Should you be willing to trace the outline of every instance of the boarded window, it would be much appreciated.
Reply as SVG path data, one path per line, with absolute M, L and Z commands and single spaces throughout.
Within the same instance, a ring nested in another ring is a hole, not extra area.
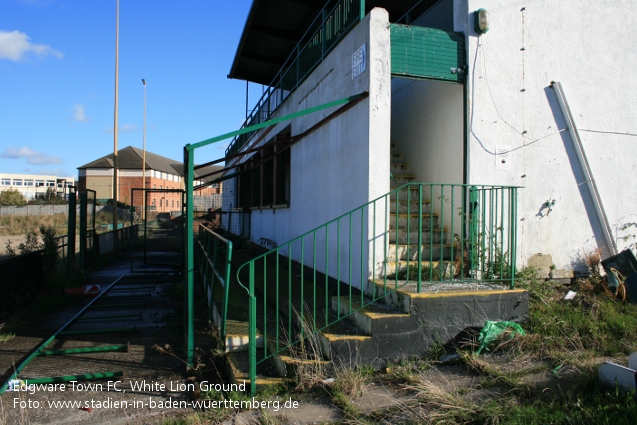
M 290 202 L 290 148 L 277 144 L 272 143 L 267 145 L 255 154 L 240 167 L 239 171 L 237 197 L 237 206 L 245 208 L 268 208 L 278 206 L 288 206 Z

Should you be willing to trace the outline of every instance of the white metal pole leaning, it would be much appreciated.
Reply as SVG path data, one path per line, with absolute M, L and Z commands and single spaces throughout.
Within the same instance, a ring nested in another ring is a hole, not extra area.
M 116 35 L 115 58 L 115 83 L 114 118 L 114 146 L 113 169 L 113 231 L 117 232 L 118 227 L 117 223 L 118 203 L 118 170 L 117 166 L 118 150 L 118 57 L 119 35 L 119 0 L 116 0 Z M 114 245 L 114 251 L 118 247 L 116 242 Z
M 143 135 L 143 147 L 142 170 L 142 192 L 143 196 L 142 209 L 142 219 L 145 220 L 146 218 L 146 194 L 145 190 L 146 174 L 145 170 L 146 166 L 146 80 L 142 78 L 142 82 L 144 86 L 144 112 Z

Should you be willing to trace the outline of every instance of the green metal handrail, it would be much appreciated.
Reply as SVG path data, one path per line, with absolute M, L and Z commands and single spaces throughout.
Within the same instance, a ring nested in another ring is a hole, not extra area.
M 207 227 L 200 225 L 198 229 L 195 251 L 195 261 L 196 267 L 199 271 L 200 278 L 204 286 L 205 295 L 207 299 L 209 318 L 210 322 L 214 320 L 214 313 L 216 309 L 219 315 L 217 324 L 220 330 L 222 341 L 225 341 L 228 309 L 228 295 L 229 295 L 232 254 L 233 245 L 231 241 L 223 237 Z M 219 284 L 223 291 L 221 304 L 218 308 L 215 303 L 215 288 Z
M 330 9 L 323 8 L 286 61 L 277 75 L 267 88 L 253 110 L 248 116 L 241 128 L 253 126 L 269 119 L 279 107 L 287 98 L 323 60 L 356 23 L 364 18 L 365 0 L 341 0 Z M 226 156 L 237 154 L 255 132 L 250 132 L 236 136 L 226 150 Z
M 256 391 L 256 368 L 258 364 L 288 349 L 305 338 L 331 326 L 357 311 L 407 284 L 414 284 L 418 293 L 427 282 L 500 282 L 514 288 L 517 221 L 517 186 L 409 183 L 261 255 L 240 266 L 237 271 L 237 281 L 247 278 L 250 298 L 249 325 L 249 354 L 251 390 Z M 257 358 L 256 340 L 257 326 L 265 341 L 263 353 Z M 264 299 L 257 305 L 257 294 Z

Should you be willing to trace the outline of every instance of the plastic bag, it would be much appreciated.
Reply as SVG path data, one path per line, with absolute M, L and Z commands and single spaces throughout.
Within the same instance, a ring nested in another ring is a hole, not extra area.
M 499 322 L 487 321 L 480 332 L 478 341 L 481 345 L 475 353 L 478 354 L 501 335 L 509 328 L 513 331 L 510 336 L 511 340 L 515 335 L 525 335 L 524 331 L 519 324 L 513 322 L 505 321 Z

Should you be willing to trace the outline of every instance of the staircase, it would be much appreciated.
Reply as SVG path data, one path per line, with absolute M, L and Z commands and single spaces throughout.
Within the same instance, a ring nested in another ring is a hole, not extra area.
M 390 185 L 392 192 L 390 198 L 389 247 L 383 274 L 387 276 L 395 276 L 396 274 L 404 280 L 405 275 L 409 275 L 408 269 L 416 267 L 419 262 L 422 268 L 430 272 L 421 278 L 428 281 L 438 280 L 445 275 L 453 261 L 448 229 L 441 227 L 439 214 L 433 211 L 432 202 L 428 193 L 422 193 L 418 186 L 411 186 L 398 190 L 403 185 L 415 182 L 415 175 L 410 173 L 409 164 L 404 161 L 403 154 L 396 151 L 396 147 L 392 143 L 390 170 L 391 174 Z
M 494 272 L 498 251 L 504 253 L 504 218 L 504 209 L 493 211 L 493 206 L 505 205 L 505 188 L 498 187 L 499 195 L 492 186 L 434 185 L 416 184 L 401 154 L 391 149 L 392 192 L 373 205 L 373 212 L 386 211 L 388 225 L 384 232 L 368 239 L 384 241 L 384 259 L 379 272 L 369 279 L 363 292 L 347 284 L 344 278 L 366 270 L 365 258 L 358 263 L 333 258 L 335 251 L 340 255 L 346 242 L 349 252 L 362 247 L 369 236 L 361 235 L 360 242 L 350 233 L 328 243 L 330 234 L 339 234 L 348 222 L 353 229 L 353 220 L 368 216 L 372 209 L 371 203 L 279 247 L 258 256 L 235 252 L 233 265 L 239 280 L 231 286 L 230 298 L 239 297 L 242 309 L 220 308 L 223 299 L 215 296 L 215 322 L 221 327 L 224 320 L 231 324 L 225 336 L 230 374 L 239 383 L 244 380 L 260 385 L 290 377 L 310 364 L 328 365 L 330 361 L 338 366 L 365 363 L 380 365 L 387 361 L 425 354 L 434 343 L 446 343 L 468 327 L 482 327 L 486 320 L 521 321 L 527 316 L 529 295 L 523 290 L 513 290 L 502 272 Z M 492 272 L 479 274 L 491 277 L 492 282 L 481 282 L 470 276 L 466 261 L 468 240 L 452 219 L 445 224 L 445 208 L 454 213 L 458 205 L 454 199 L 472 191 L 471 215 L 462 207 L 459 217 L 474 217 L 472 223 L 465 223 L 460 229 L 478 228 L 482 233 L 470 240 L 481 260 L 472 265 Z M 244 306 L 251 306 L 248 314 L 255 330 L 251 332 Z M 273 381 L 266 375 L 279 375 Z

